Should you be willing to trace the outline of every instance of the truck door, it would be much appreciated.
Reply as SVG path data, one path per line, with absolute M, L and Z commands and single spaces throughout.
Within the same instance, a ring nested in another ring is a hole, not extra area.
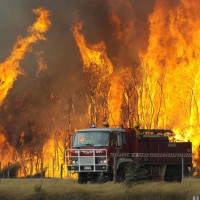
M 113 133 L 114 137 L 115 139 L 116 137 L 116 149 L 121 153 L 128 153 L 127 144 L 127 140 L 125 132 L 115 132 Z

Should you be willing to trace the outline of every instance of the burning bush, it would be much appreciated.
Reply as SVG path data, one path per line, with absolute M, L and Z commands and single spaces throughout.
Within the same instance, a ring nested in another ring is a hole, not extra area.
M 18 172 L 20 168 L 20 164 L 18 163 L 14 163 L 12 164 L 10 163 L 2 169 L 1 173 L 1 177 L 8 178 L 16 178 L 18 176 Z

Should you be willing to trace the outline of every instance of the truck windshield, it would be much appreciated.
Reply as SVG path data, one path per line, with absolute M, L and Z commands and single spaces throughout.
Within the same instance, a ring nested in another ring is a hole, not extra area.
M 73 145 L 73 147 L 77 147 L 90 146 L 108 146 L 109 142 L 109 132 L 101 131 L 78 131 L 76 134 Z

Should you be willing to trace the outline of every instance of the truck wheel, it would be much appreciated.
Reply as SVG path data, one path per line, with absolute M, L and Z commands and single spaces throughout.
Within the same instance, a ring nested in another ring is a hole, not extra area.
M 168 166 L 166 171 L 165 173 L 164 180 L 170 182 L 175 181 L 179 181 L 180 183 L 182 179 L 181 168 L 182 167 L 178 166 L 170 165 L 172 166 Z
M 174 179 L 174 174 L 172 170 L 168 171 L 167 171 L 165 175 L 164 180 L 168 182 L 172 182 Z
M 86 184 L 87 182 L 87 174 L 85 173 L 79 173 L 78 178 L 78 183 L 81 184 Z
M 124 170 L 119 170 L 117 173 L 117 182 L 120 182 L 118 183 L 123 182 L 124 182 L 125 178 L 125 174 Z

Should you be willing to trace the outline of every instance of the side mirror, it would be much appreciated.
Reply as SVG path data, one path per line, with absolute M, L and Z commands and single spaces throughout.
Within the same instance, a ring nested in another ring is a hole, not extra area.
M 70 142 L 71 148 L 73 146 L 75 137 L 75 134 L 71 135 L 70 136 Z
M 123 134 L 119 133 L 117 135 L 117 148 L 121 148 L 122 146 L 122 135 Z

